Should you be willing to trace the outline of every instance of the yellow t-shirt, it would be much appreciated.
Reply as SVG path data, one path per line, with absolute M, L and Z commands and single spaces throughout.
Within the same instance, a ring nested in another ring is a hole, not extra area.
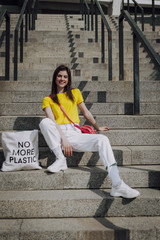
M 84 101 L 83 98 L 83 97 L 79 89 L 73 89 L 71 90 L 74 98 L 74 102 L 70 100 L 68 96 L 66 96 L 66 93 L 62 93 L 58 94 L 57 95 L 59 102 L 62 106 L 67 114 L 74 123 L 80 123 L 80 121 L 78 113 L 77 104 L 79 104 Z M 66 124 L 71 123 L 68 119 L 64 114 L 60 108 L 59 105 L 54 102 L 53 101 L 50 97 L 45 97 L 43 100 L 42 107 L 43 111 L 46 107 L 51 107 L 53 113 L 56 121 L 59 124 Z

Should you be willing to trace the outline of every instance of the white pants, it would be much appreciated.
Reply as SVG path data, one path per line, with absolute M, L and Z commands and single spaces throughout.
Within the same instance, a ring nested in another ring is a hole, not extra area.
M 100 159 L 101 159 L 105 167 L 105 168 L 110 166 L 116 163 L 112 149 L 108 138 L 105 136 L 101 134 L 85 134 L 81 133 L 81 131 L 72 124 L 65 124 L 63 125 L 59 125 L 67 138 L 72 147 L 73 151 L 80 152 L 99 152 Z M 50 119 L 48 118 L 44 118 L 41 122 L 39 126 L 42 133 L 50 149 L 54 152 L 54 149 L 60 146 L 61 148 L 61 138 L 59 133 L 54 122 Z

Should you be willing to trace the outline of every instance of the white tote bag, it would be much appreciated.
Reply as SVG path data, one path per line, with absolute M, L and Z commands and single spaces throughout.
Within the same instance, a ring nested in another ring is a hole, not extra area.
M 39 165 L 38 156 L 39 156 L 38 145 L 38 130 L 33 130 L 31 131 L 8 132 L 3 132 L 2 135 L 2 145 L 5 158 L 5 160 L 3 163 L 1 170 L 4 171 L 14 171 L 21 170 L 38 169 L 42 169 Z

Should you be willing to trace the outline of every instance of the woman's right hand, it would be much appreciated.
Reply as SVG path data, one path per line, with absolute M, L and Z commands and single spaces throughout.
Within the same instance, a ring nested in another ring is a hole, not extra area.
M 46 116 L 46 117 L 50 118 L 56 125 L 58 131 L 61 137 L 62 148 L 64 152 L 64 155 L 71 156 L 72 156 L 72 147 L 65 136 L 59 125 L 56 123 L 55 118 L 52 111 L 51 107 L 47 107 L 44 109 Z
M 64 152 L 64 155 L 68 156 L 72 156 L 72 147 L 66 138 L 63 138 L 62 141 L 62 148 Z

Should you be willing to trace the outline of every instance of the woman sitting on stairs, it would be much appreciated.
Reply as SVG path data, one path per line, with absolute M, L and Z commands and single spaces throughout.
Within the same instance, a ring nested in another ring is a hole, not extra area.
M 60 103 L 62 105 L 66 112 L 71 118 L 73 122 L 78 124 L 80 123 L 77 106 L 78 106 L 84 116 L 93 126 L 97 131 L 107 131 L 110 129 L 108 127 L 104 126 L 99 127 L 92 115 L 90 111 L 86 107 L 82 95 L 79 89 L 72 89 L 71 75 L 71 71 L 67 66 L 61 65 L 55 71 L 53 75 L 51 94 L 43 99 L 42 107 L 46 115 L 46 118 L 42 120 L 39 126 L 42 133 L 50 149 L 56 156 L 56 161 L 46 169 L 53 173 L 58 172 L 61 170 L 67 170 L 67 165 L 65 156 L 72 156 L 72 151 L 87 152 L 99 152 L 99 156 L 108 172 L 110 178 L 112 183 L 112 188 L 110 194 L 111 196 L 129 198 L 134 198 L 138 196 L 139 192 L 131 188 L 123 182 L 120 177 L 118 169 L 109 140 L 107 137 L 101 134 L 84 134 L 77 128 L 72 124 L 61 109 L 59 105 Z

